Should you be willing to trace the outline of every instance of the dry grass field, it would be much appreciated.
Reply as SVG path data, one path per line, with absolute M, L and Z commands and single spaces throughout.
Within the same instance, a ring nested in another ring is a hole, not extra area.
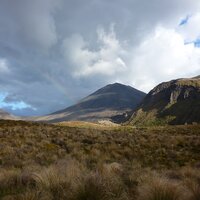
M 103 120 L 100 121 L 95 123 L 96 122 L 92 122 L 76 121 L 70 121 L 55 123 L 55 125 L 62 126 L 72 127 L 77 128 L 81 128 L 94 129 L 107 130 L 105 129 L 112 130 L 115 128 L 121 126 L 118 124 L 116 124 L 109 121 Z
M 81 124 L 81 126 L 77 126 L 78 123 L 52 125 L 37 123 L 18 121 L 8 121 L 0 120 L 0 199 L 7 200 L 35 200 L 39 199 L 44 200 L 132 200 L 200 200 L 200 125 L 185 126 L 142 127 L 138 128 L 125 126 L 113 127 L 92 126 L 87 124 Z

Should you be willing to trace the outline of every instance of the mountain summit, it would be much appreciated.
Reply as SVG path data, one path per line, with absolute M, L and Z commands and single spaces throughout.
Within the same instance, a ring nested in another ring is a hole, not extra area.
M 153 125 L 174 124 L 199 123 L 200 121 L 200 76 L 196 76 L 198 77 L 173 80 L 171 81 L 162 83 L 157 86 L 152 90 L 150 92 L 144 99 L 138 109 L 134 113 L 131 118 L 129 122 L 130 124 L 141 125 Z
M 110 84 L 100 89 L 88 96 L 79 101 L 78 103 L 65 109 L 58 111 L 47 116 L 42 117 L 38 120 L 54 122 L 71 121 L 77 120 L 80 121 L 95 121 L 107 119 L 109 120 L 114 116 L 119 115 L 131 110 L 135 109 L 138 105 L 143 99 L 146 94 L 142 92 L 129 86 L 124 85 L 119 83 L 113 83 L 115 84 Z

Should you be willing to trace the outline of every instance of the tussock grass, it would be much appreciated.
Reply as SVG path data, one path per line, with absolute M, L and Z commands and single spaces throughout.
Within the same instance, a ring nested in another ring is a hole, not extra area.
M 187 167 L 182 170 L 182 175 L 184 179 L 184 185 L 187 191 L 187 198 L 190 200 L 200 200 L 200 170 L 199 168 L 195 168 Z
M 67 200 L 131 200 L 135 199 L 140 200 L 199 200 L 199 170 L 195 168 L 185 168 L 174 171 L 174 174 L 167 171 L 155 171 L 148 168 L 142 168 L 138 165 L 132 166 L 127 172 L 127 168 L 118 163 L 102 164 L 95 169 L 92 170 L 87 168 L 86 166 L 73 159 L 67 158 L 47 167 L 43 167 L 37 168 L 36 172 L 30 171 L 25 173 L 21 171 L 7 171 L 1 174 L 0 179 L 1 199 L 32 200 Z M 175 177 L 175 173 L 179 174 L 179 178 Z
M 121 127 L 106 129 L 92 129 L 32 123 L 7 121 L 0 121 L 0 138 L 1 142 L 0 159 L 0 199 L 6 200 L 119 200 L 199 200 L 200 194 L 200 172 L 199 168 L 200 154 L 200 126 L 196 125 L 192 126 L 162 127 L 141 128 Z
M 182 200 L 181 192 L 180 191 L 179 186 L 178 184 L 168 180 L 168 179 L 160 177 L 156 177 L 149 179 L 146 183 L 139 188 L 139 200 Z

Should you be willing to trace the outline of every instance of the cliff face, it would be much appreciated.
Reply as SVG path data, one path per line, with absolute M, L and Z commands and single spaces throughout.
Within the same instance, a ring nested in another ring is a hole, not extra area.
M 175 80 L 168 82 L 162 83 L 157 86 L 147 95 L 142 103 L 139 107 L 133 114 L 129 122 L 131 124 L 147 125 L 162 124 L 176 124 L 195 123 L 193 122 L 200 123 L 200 78 L 198 77 L 189 79 L 181 79 Z

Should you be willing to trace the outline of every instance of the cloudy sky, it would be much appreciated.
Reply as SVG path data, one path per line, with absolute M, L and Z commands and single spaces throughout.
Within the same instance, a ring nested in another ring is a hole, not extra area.
M 143 91 L 147 92 L 160 82 L 181 77 L 192 77 L 200 74 L 200 0 L 194 0 L 71 0 L 0 0 L 0 107 L 17 115 L 43 115 L 67 107 L 86 95 L 107 84 L 115 82 L 120 82 L 134 87 Z

